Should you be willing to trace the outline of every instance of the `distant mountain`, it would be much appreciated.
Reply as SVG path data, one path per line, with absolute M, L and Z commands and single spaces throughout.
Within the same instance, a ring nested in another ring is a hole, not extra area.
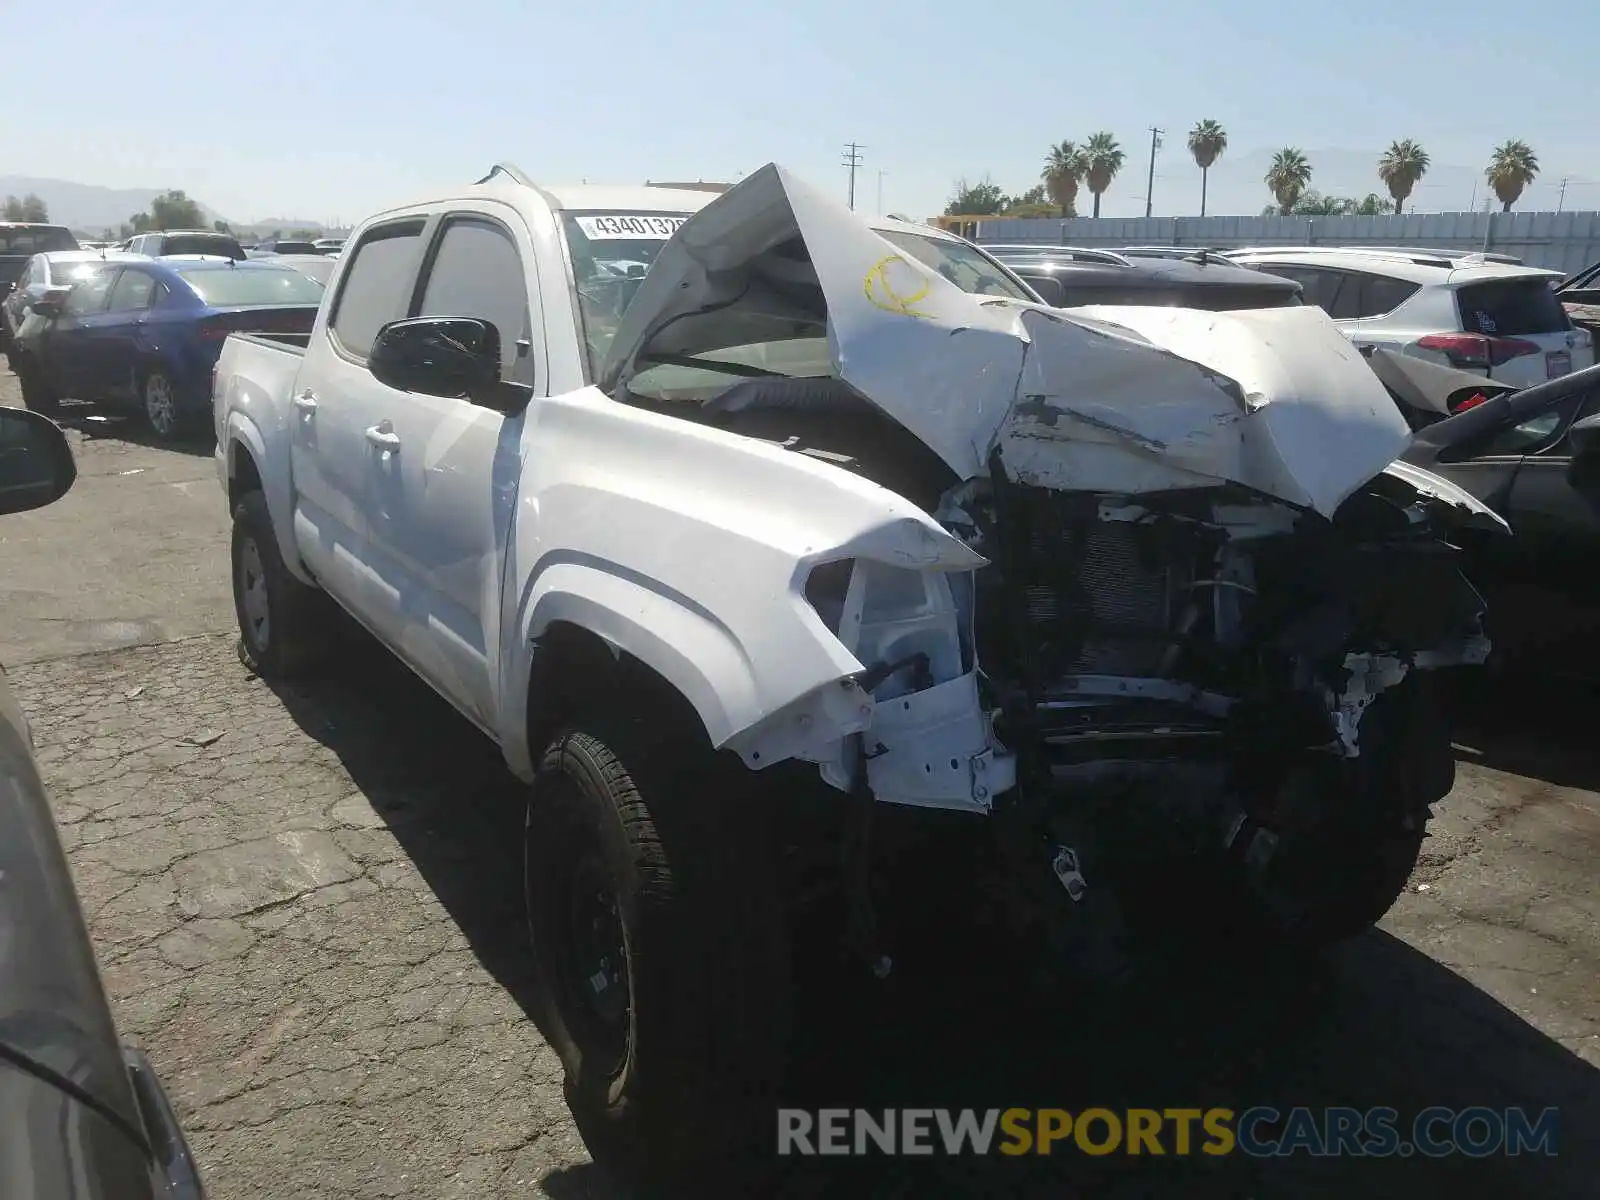
M 269 236 L 276 232 L 286 235 L 299 230 L 309 230 L 318 231 L 321 236 L 342 236 L 349 231 L 336 229 L 317 220 L 305 218 L 285 218 L 271 217 L 245 225 L 230 222 L 230 226 L 237 234 L 261 237 Z
M 115 229 L 136 213 L 147 210 L 152 199 L 167 189 L 118 189 L 60 180 L 15 176 L 0 176 L 0 196 L 36 194 L 47 204 L 51 222 L 90 232 L 99 232 L 107 228 Z M 202 203 L 201 208 L 209 224 L 217 215 Z

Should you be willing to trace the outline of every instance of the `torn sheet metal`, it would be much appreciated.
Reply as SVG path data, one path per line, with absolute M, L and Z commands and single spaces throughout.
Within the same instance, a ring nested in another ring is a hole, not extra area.
M 1063 313 L 1008 300 L 970 295 L 881 238 L 851 211 L 770 163 L 692 216 L 667 243 L 623 317 L 599 383 L 609 392 L 662 355 L 694 355 L 800 336 L 825 324 L 834 372 L 923 441 L 963 479 L 985 474 L 990 453 L 998 445 L 1009 469 L 1026 482 L 1057 488 L 1130 492 L 1210 486 L 1229 480 L 1326 515 L 1406 449 L 1410 430 L 1376 378 L 1325 314 L 1313 307 L 1220 314 L 1177 309 L 1105 308 Z
M 1449 505 L 1458 512 L 1462 524 L 1494 532 L 1510 534 L 1511 530 L 1509 523 L 1480 499 L 1450 480 L 1410 463 L 1397 460 L 1384 468 L 1383 475 L 1401 481 L 1415 491 L 1417 495 Z

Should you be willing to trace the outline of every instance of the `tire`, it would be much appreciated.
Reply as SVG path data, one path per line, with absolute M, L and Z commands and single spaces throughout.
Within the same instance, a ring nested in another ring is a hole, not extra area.
M 140 398 L 142 411 L 153 433 L 163 442 L 179 442 L 192 435 L 198 423 L 197 416 L 182 409 L 179 389 L 166 372 L 158 368 L 147 371 L 140 383 Z
M 1403 892 L 1417 864 L 1434 802 L 1449 794 L 1455 778 L 1449 731 L 1430 681 L 1413 674 L 1381 695 L 1365 711 L 1359 729 L 1360 756 L 1352 760 L 1325 760 L 1299 778 L 1309 801 L 1279 834 L 1281 840 L 1271 862 L 1246 888 L 1253 932 L 1266 933 L 1266 944 L 1297 951 L 1316 950 L 1364 933 L 1384 917 Z
M 44 378 L 36 366 L 25 357 L 18 355 L 14 361 L 13 368 L 18 377 L 24 405 L 29 410 L 54 419 L 60 415 L 60 396 Z
M 324 660 L 333 634 L 335 613 L 326 595 L 295 578 L 283 563 L 263 492 L 252 490 L 242 497 L 234 509 L 231 545 L 233 595 L 240 632 L 239 653 L 242 663 L 265 678 L 290 678 L 308 673 Z
M 568 1100 L 586 1136 L 612 1166 L 662 1181 L 740 1167 L 738 1149 L 772 1136 L 775 1095 L 785 1072 L 791 973 L 788 937 L 756 804 L 742 784 L 743 766 L 723 762 L 704 743 L 662 722 L 608 714 L 582 719 L 552 741 L 540 764 L 525 829 L 525 892 L 545 1032 L 565 1067 Z

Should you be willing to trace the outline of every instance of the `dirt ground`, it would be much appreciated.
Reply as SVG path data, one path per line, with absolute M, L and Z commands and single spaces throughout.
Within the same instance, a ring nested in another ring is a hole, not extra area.
M 528 964 L 520 919 L 520 798 L 491 745 L 375 649 L 330 681 L 278 689 L 248 675 L 235 659 L 226 562 L 226 513 L 209 455 L 151 447 L 135 425 L 86 408 L 67 414 L 82 474 L 66 500 L 0 526 L 0 654 L 29 717 L 121 1030 L 148 1050 L 179 1108 L 213 1198 L 622 1197 L 621 1185 L 592 1160 L 563 1102 L 559 1065 L 525 1008 Z M 1600 762 L 1593 745 L 1595 698 L 1541 692 L 1464 700 L 1459 773 L 1411 889 L 1381 929 L 1294 973 L 1256 974 L 1197 953 L 1193 969 L 1115 1010 L 1071 993 L 1042 1006 L 945 962 L 891 980 L 880 995 L 831 1006 L 803 1057 L 801 1094 L 867 1107 L 1387 1105 L 1409 1114 L 1429 1105 L 1561 1107 L 1555 1159 L 1085 1158 L 785 1165 L 769 1194 L 1186 1197 L 1593 1197 L 1600 1157 Z M 1203 951 L 1207 930 L 1202 896 L 1186 919 Z M 0 372 L 0 403 L 19 403 L 14 378 Z

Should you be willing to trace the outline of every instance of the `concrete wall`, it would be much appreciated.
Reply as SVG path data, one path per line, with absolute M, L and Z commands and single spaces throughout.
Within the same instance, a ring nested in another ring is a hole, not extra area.
M 1445 249 L 1467 252 L 1487 250 L 1517 256 L 1528 264 L 1571 273 L 1600 260 L 1600 212 L 1514 213 L 1451 213 L 1393 216 L 1291 217 L 1227 216 L 1160 218 L 987 219 L 978 223 L 977 238 L 981 241 L 1035 242 L 1100 247 L 1160 244 L 1227 248 L 1264 245 L 1366 245 Z

